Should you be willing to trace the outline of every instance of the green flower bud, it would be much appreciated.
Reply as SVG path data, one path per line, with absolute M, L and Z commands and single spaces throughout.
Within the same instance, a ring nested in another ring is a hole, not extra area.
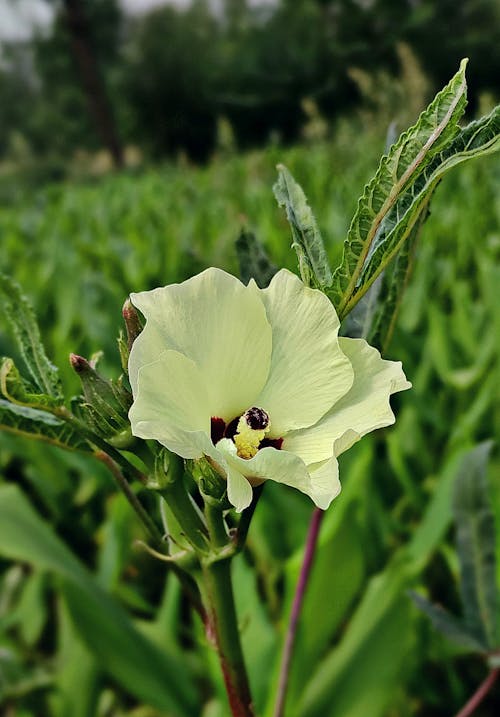
M 131 433 L 128 413 L 132 399 L 130 392 L 122 385 L 121 381 L 113 382 L 101 376 L 87 359 L 75 354 L 70 354 L 70 361 L 71 365 L 80 378 L 83 390 L 84 402 L 80 405 L 86 419 L 94 431 L 116 447 L 123 449 L 132 445 L 136 440 Z
M 217 472 L 206 458 L 189 461 L 188 469 L 194 479 L 198 485 L 200 492 L 203 497 L 204 501 L 213 505 L 217 505 L 222 509 L 229 509 L 232 507 L 227 498 L 227 481 Z
M 122 315 L 124 319 L 126 329 L 128 350 L 130 351 L 135 340 L 142 330 L 141 322 L 137 311 L 128 297 L 124 304 L 122 310 Z

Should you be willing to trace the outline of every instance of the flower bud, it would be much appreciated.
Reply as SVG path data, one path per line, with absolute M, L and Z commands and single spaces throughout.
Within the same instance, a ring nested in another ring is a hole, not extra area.
M 132 401 L 131 393 L 123 387 L 120 381 L 113 382 L 101 376 L 87 359 L 75 354 L 70 354 L 70 361 L 71 365 L 81 380 L 84 401 L 81 407 L 88 422 L 96 433 L 118 448 L 126 448 L 136 441 L 131 434 L 128 412 Z
M 122 309 L 122 314 L 125 324 L 127 336 L 127 344 L 129 353 L 135 340 L 142 331 L 142 327 L 138 313 L 129 298 L 127 298 Z
M 222 509 L 228 509 L 232 507 L 227 500 L 227 482 L 215 469 L 205 457 L 201 459 L 190 461 L 188 468 L 193 478 L 198 485 L 201 494 L 205 502 L 213 505 L 217 505 Z

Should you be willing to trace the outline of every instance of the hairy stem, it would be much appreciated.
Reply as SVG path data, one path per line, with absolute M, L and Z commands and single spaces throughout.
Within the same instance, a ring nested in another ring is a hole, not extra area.
M 237 620 L 231 576 L 231 560 L 229 558 L 203 564 L 203 571 L 204 583 L 207 606 L 207 619 L 205 625 L 208 639 L 216 646 L 222 670 L 231 711 L 232 717 L 255 717 L 247 674 L 241 644 Z
M 490 691 L 500 674 L 500 668 L 493 668 L 472 696 L 460 711 L 456 715 L 456 717 L 470 717 L 479 705 Z
M 122 467 L 126 474 L 142 483 L 147 483 L 147 477 L 140 471 L 119 451 L 102 438 L 89 429 L 88 426 L 64 406 L 60 406 L 52 411 L 54 415 L 70 424 L 90 442 L 97 447 L 103 452 L 109 455 L 114 462 Z
M 162 534 L 137 497 L 117 464 L 108 454 L 101 450 L 95 452 L 94 456 L 107 466 L 114 478 L 119 488 L 124 494 L 129 503 L 145 527 L 149 535 L 153 540 L 156 545 L 162 543 Z
M 159 494 L 163 497 L 176 519 L 189 542 L 195 549 L 198 553 L 203 554 L 207 552 L 208 546 L 207 540 L 208 536 L 207 528 L 201 516 L 198 512 L 190 497 L 185 485 L 183 477 L 181 475 L 164 487 L 158 490 Z
M 315 507 L 310 521 L 303 560 L 295 592 L 283 651 L 274 717 L 283 717 L 286 699 L 292 656 L 300 614 L 313 562 L 320 528 L 324 513 L 321 509 Z

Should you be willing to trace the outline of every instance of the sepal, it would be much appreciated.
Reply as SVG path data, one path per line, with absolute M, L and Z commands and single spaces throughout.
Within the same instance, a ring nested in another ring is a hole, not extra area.
M 132 402 L 132 395 L 123 385 L 121 380 L 114 382 L 102 377 L 95 369 L 91 362 L 82 357 L 71 353 L 70 358 L 71 365 L 80 378 L 83 391 L 83 401 L 80 405 L 80 410 L 83 416 L 94 432 L 101 436 L 117 448 L 123 449 L 131 447 L 137 441 L 132 435 L 128 416 L 128 412 Z

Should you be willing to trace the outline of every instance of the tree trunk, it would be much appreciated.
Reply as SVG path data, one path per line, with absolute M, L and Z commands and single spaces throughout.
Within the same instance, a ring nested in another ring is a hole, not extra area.
M 96 131 L 102 142 L 112 155 L 115 166 L 119 168 L 123 166 L 123 149 L 118 134 L 111 104 L 94 54 L 92 50 L 91 33 L 82 0 L 63 0 L 65 9 L 65 18 L 68 29 L 74 56 L 77 64 L 87 101 L 89 111 L 95 125 Z

